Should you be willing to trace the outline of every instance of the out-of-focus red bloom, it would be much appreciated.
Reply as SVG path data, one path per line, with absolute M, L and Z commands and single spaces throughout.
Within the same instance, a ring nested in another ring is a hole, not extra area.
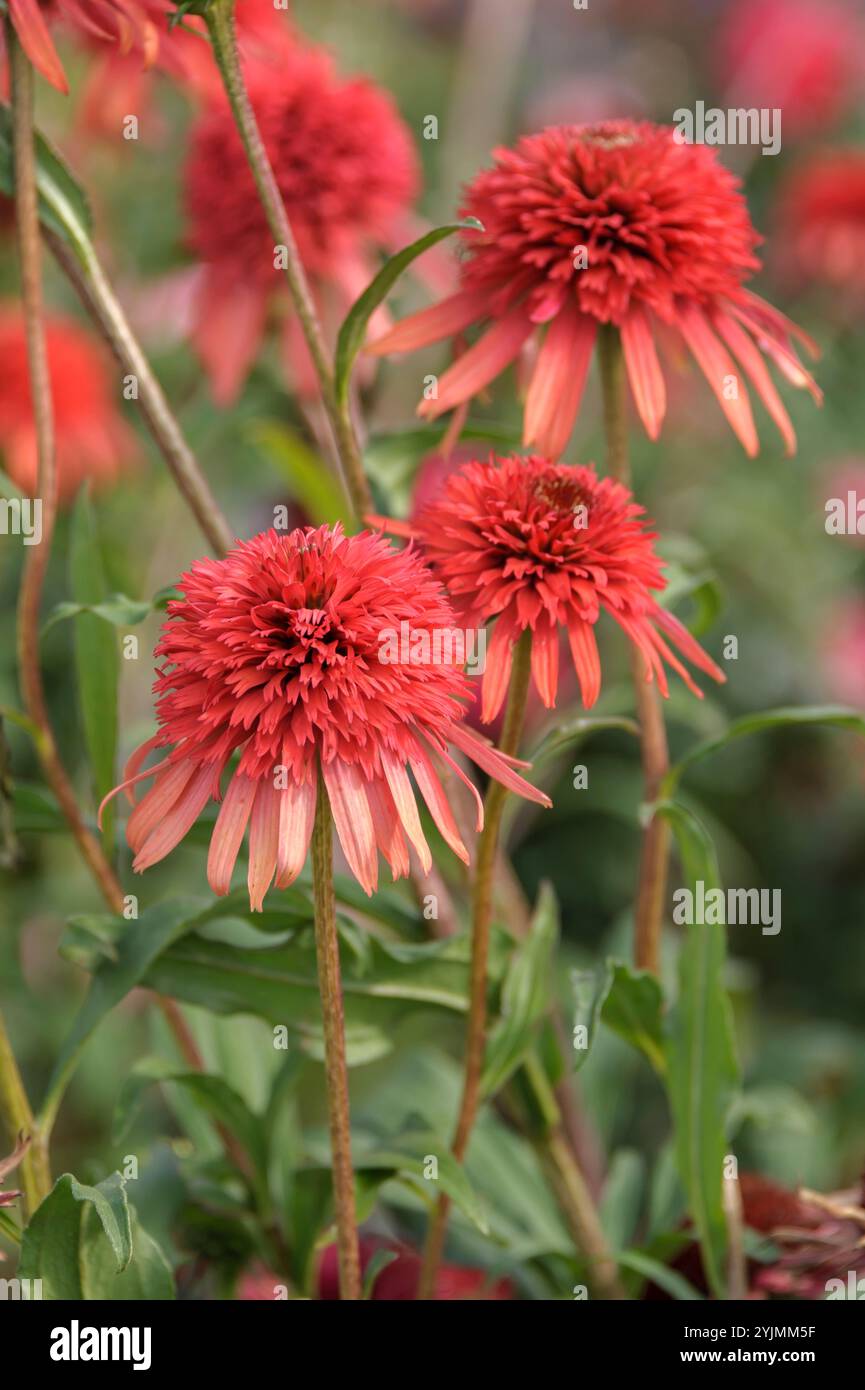
M 447 479 L 436 500 L 419 511 L 409 527 L 385 523 L 418 539 L 431 566 L 447 588 L 462 621 L 474 625 L 496 620 L 483 678 L 483 721 L 490 722 L 502 707 L 510 677 L 513 647 L 525 629 L 532 631 L 532 673 L 535 686 L 547 709 L 556 704 L 560 629 L 566 629 L 585 707 L 593 705 L 601 690 L 601 668 L 594 628 L 603 610 L 610 614 L 642 654 L 647 680 L 657 679 L 661 694 L 668 695 L 664 661 L 675 670 L 698 697 L 701 693 L 669 642 L 697 667 L 720 682 L 726 679 L 679 620 L 658 604 L 653 593 L 666 587 L 653 545 L 655 534 L 646 529 L 643 510 L 624 486 L 608 478 L 599 479 L 592 468 L 572 467 L 533 455 L 468 463 Z
M 99 345 L 77 323 L 56 314 L 46 319 L 45 330 L 54 409 L 58 495 L 61 503 L 71 499 L 83 481 L 89 479 L 98 487 L 112 481 L 137 457 L 136 440 L 115 405 L 120 385 Z M 10 479 L 27 495 L 33 495 L 37 477 L 37 450 L 23 314 L 17 305 L 0 306 L 0 447 Z
M 115 45 L 121 53 L 135 52 L 141 65 L 148 66 L 155 62 L 166 39 L 170 6 L 162 0 L 47 0 L 8 0 L 9 16 L 21 44 L 36 69 L 61 92 L 68 93 L 68 83 L 49 28 L 49 23 L 61 22 L 80 38 Z
M 865 301 L 865 154 L 859 151 L 840 151 L 816 157 L 791 175 L 779 196 L 779 261 L 799 284 L 819 283 L 838 293 L 844 303 L 850 301 L 859 309 Z
M 546 327 L 525 402 L 524 441 L 554 459 L 565 449 L 576 417 L 599 324 L 612 324 L 620 329 L 628 377 L 637 409 L 650 438 L 657 438 L 666 408 L 666 390 L 655 344 L 660 331 L 693 354 L 748 455 L 757 454 L 759 442 L 743 377 L 749 379 L 792 452 L 796 446 L 793 427 L 763 361 L 764 352 L 795 386 L 807 386 L 819 402 L 821 394 L 791 345 L 796 337 L 816 353 L 815 344 L 794 324 L 743 285 L 760 263 L 754 253 L 758 240 L 736 181 L 707 146 L 678 143 L 673 129 L 620 120 L 599 125 L 553 127 L 495 152 L 494 167 L 479 174 L 467 190 L 461 212 L 479 218 L 485 231 L 465 231 L 460 292 L 400 323 L 371 346 L 374 353 L 405 352 L 461 333 L 474 323 L 488 325 L 480 338 L 441 377 L 436 398 L 422 401 L 417 412 L 430 419 L 474 397 L 516 359 L 530 339 Z
M 122 787 L 156 776 L 155 783 L 133 810 L 125 831 L 139 872 L 161 860 L 182 840 L 210 799 L 223 801 L 210 842 L 207 878 L 214 893 L 226 894 L 247 825 L 249 829 L 249 889 L 251 906 L 258 911 L 275 876 L 278 888 L 292 884 L 304 864 L 312 830 L 320 764 L 338 835 L 350 868 L 368 894 L 376 890 L 379 849 L 397 879 L 410 871 L 406 836 L 427 872 L 431 862 L 408 773 L 409 767 L 441 835 L 457 855 L 469 862 L 436 768 L 445 762 L 471 787 L 482 819 L 480 796 L 447 751 L 450 742 L 511 790 L 548 806 L 550 800 L 516 774 L 513 760 L 499 753 L 462 723 L 468 678 L 433 634 L 453 629 L 453 612 L 440 586 L 415 552 L 395 550 L 380 536 L 321 527 L 280 535 L 272 530 L 239 545 L 222 560 L 201 559 L 180 580 L 184 598 L 172 603 L 155 653 L 165 661 L 154 687 L 160 731 L 133 754 Z M 406 624 L 413 645 L 405 658 L 385 646 Z M 173 745 L 170 755 L 146 772 L 139 771 L 150 751 Z M 234 754 L 240 755 L 222 800 L 220 779 Z
M 417 162 L 409 132 L 388 95 L 365 78 L 340 79 L 325 52 L 295 45 L 278 64 L 251 64 L 248 69 L 250 95 L 280 190 L 290 215 L 299 250 L 325 320 L 337 322 L 372 277 L 375 252 L 399 243 L 418 184 Z M 283 346 L 296 387 L 309 394 L 318 389 L 295 316 L 288 312 L 283 272 L 227 102 L 218 98 L 194 125 L 185 177 L 190 247 L 205 265 L 194 339 L 220 404 L 233 400 L 258 349 L 269 308 L 277 301 L 283 309 Z
M 785 132 L 791 134 L 823 128 L 837 120 L 854 98 L 865 71 L 865 27 L 851 5 L 833 0 L 739 0 L 726 8 L 717 35 L 715 50 L 724 95 L 718 105 L 725 107 L 781 108 Z
M 361 1266 L 364 1273 L 372 1257 L 382 1249 L 391 1252 L 396 1256 L 376 1277 L 371 1296 L 375 1301 L 413 1301 L 416 1297 L 422 1262 L 418 1253 L 403 1243 L 376 1237 L 362 1237 L 360 1241 Z M 486 1271 L 444 1264 L 437 1274 L 434 1298 L 439 1301 L 474 1300 L 511 1300 L 515 1298 L 515 1290 L 510 1280 L 504 1278 L 492 1281 Z M 318 1297 L 322 1300 L 339 1300 L 338 1248 L 332 1244 L 323 1251 L 318 1271 Z
M 850 596 L 835 606 L 829 615 L 823 647 L 822 667 L 831 697 L 841 703 L 865 708 L 865 598 Z

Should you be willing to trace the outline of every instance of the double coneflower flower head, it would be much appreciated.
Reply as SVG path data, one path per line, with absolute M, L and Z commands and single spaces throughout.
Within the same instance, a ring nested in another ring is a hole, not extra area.
M 418 412 L 429 419 L 471 400 L 543 334 L 528 387 L 524 418 L 524 443 L 555 459 L 564 451 L 576 418 L 599 325 L 610 324 L 619 329 L 632 396 L 648 435 L 657 439 L 666 409 L 666 388 L 656 346 L 662 339 L 675 357 L 687 348 L 698 363 L 748 455 L 757 454 L 759 443 L 744 377 L 753 387 L 782 434 L 789 453 L 796 447 L 792 424 L 765 365 L 764 355 L 796 386 L 808 388 L 819 402 L 821 394 L 793 348 L 795 338 L 817 352 L 807 335 L 744 285 L 760 264 L 754 252 L 759 241 L 736 181 L 708 147 L 679 143 L 673 130 L 646 122 L 616 121 L 594 126 L 555 126 L 495 152 L 493 167 L 480 173 L 467 189 L 462 212 L 481 221 L 484 231 L 464 231 L 460 290 L 440 303 L 399 323 L 371 347 L 378 354 L 410 351 L 483 325 L 481 335 L 439 379 L 437 397 L 422 401 Z
M 321 768 L 337 832 L 349 866 L 368 894 L 376 890 L 379 849 L 396 877 L 408 874 L 410 844 L 426 871 L 432 865 L 409 773 L 445 841 L 465 862 L 469 859 L 439 777 L 445 764 L 472 789 L 482 821 L 480 795 L 448 751 L 453 745 L 506 787 L 544 805 L 549 799 L 518 776 L 516 765 L 462 723 L 469 678 L 450 660 L 396 662 L 382 656 L 394 634 L 452 631 L 455 616 L 442 588 L 414 550 L 397 551 L 383 537 L 366 532 L 350 537 L 324 526 L 281 534 L 271 530 L 236 546 L 224 560 L 199 560 L 181 579 L 183 598 L 171 603 L 156 653 L 164 661 L 155 684 L 160 731 L 137 750 L 127 767 L 123 788 L 156 778 L 129 816 L 127 836 L 138 872 L 163 859 L 184 837 L 211 799 L 222 802 L 210 842 L 207 875 L 214 893 L 226 894 L 244 836 L 249 831 L 249 889 L 252 908 L 260 909 L 269 886 L 291 885 L 303 866 L 312 833 Z M 157 766 L 141 771 L 151 750 L 171 747 Z M 428 650 L 440 653 L 444 644 L 429 641 Z

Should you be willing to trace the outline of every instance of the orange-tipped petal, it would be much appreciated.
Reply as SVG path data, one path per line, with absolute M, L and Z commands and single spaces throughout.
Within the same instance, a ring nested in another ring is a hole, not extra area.
M 317 779 L 313 776 L 308 780 L 298 783 L 290 782 L 288 787 L 280 791 L 279 838 L 277 860 L 277 887 L 285 888 L 291 885 L 301 872 L 307 855 L 314 821 L 317 797 Z
M 687 344 L 701 368 L 730 424 L 749 457 L 755 457 L 759 451 L 759 442 L 744 382 L 739 383 L 739 375 L 731 358 L 713 331 L 703 311 L 691 302 L 682 302 L 677 307 L 677 323 Z M 725 390 L 726 380 L 734 379 L 736 389 L 734 397 L 729 398 Z
M 567 446 L 581 402 L 597 329 L 597 320 L 581 313 L 574 302 L 569 302 L 554 318 L 547 332 L 536 363 L 526 400 L 524 418 L 524 444 L 536 446 L 548 458 L 557 459 Z
M 651 440 L 657 440 L 666 410 L 666 389 L 648 317 L 641 307 L 633 307 L 621 327 L 621 337 L 625 364 L 632 393 L 638 413 Z
M 350 868 L 366 893 L 371 896 L 377 887 L 378 869 L 375 833 L 363 777 L 357 765 L 344 763 L 338 758 L 321 765 L 331 805 L 336 831 Z
M 255 799 L 257 784 L 254 780 L 239 772 L 235 772 L 226 791 L 210 840 L 207 864 L 207 878 L 212 891 L 220 897 L 228 893 L 234 869 Z
M 272 884 L 276 869 L 279 834 L 279 794 L 270 780 L 265 778 L 256 783 L 256 792 L 250 820 L 248 882 L 251 911 L 262 911 L 265 895 Z
M 486 316 L 487 295 L 474 291 L 460 291 L 437 304 L 410 316 L 398 323 L 385 334 L 368 345 L 365 350 L 369 354 L 381 356 L 412 351 L 455 335 Z
M 34 67 L 43 75 L 50 84 L 64 94 L 68 94 L 69 88 L 64 71 L 39 5 L 38 0 L 9 0 L 10 19 L 23 48 Z
M 526 339 L 534 329 L 527 308 L 521 304 L 512 309 L 502 318 L 496 321 L 473 346 L 458 358 L 439 380 L 437 397 L 422 401 L 417 413 L 422 417 L 431 419 L 474 397 L 514 360 Z

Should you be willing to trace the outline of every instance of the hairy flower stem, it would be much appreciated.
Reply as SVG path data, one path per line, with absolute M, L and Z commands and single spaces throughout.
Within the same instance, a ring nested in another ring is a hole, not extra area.
M 20 1164 L 21 1183 L 29 1215 L 33 1213 L 50 1191 L 51 1181 L 46 1139 L 37 1129 L 3 1019 L 0 1013 L 0 1118 L 10 1141 L 10 1149 L 14 1147 L 20 1135 L 31 1140 L 30 1145 Z
M 501 783 L 491 779 L 484 804 L 484 827 L 478 841 L 472 900 L 472 943 L 469 1002 L 462 1097 L 452 1147 L 453 1154 L 461 1164 L 464 1160 L 479 1106 L 485 1046 L 487 975 L 495 873 L 501 819 L 508 793 Z M 515 755 L 518 751 L 526 707 L 531 669 L 531 629 L 526 629 L 515 646 L 506 712 L 499 747 L 506 755 Z M 450 1204 L 445 1195 L 437 1201 L 429 1226 L 418 1291 L 418 1299 L 432 1299 L 444 1248 Z
M 48 715 L 39 659 L 39 618 L 44 580 L 50 556 L 57 509 L 57 487 L 52 398 L 43 322 L 40 230 L 38 213 L 34 148 L 33 71 L 10 26 L 6 28 L 11 67 L 16 217 L 31 390 L 36 428 L 38 470 L 36 491 L 42 502 L 42 538 L 39 546 L 27 547 L 18 605 L 18 657 L 24 707 L 39 736 L 34 741 L 45 775 L 81 853 L 111 910 L 119 914 L 124 908 L 123 890 L 99 843 L 86 826 L 73 787 L 60 758 Z M 158 1000 L 187 1064 L 200 1071 L 204 1067 L 184 1018 L 173 1000 Z M 40 1147 L 47 1143 L 47 1134 L 33 1137 L 34 1162 L 40 1162 Z
M 662 817 L 654 816 L 645 827 L 641 851 L 635 909 L 635 966 L 659 975 L 661 962 L 661 936 L 667 881 L 670 841 L 669 825 Z M 631 483 L 628 447 L 624 363 L 620 337 L 617 329 L 605 324 L 600 331 L 599 343 L 608 472 L 630 489 Z M 632 653 L 632 671 L 640 730 L 645 804 L 650 805 L 657 800 L 662 782 L 669 768 L 669 756 L 664 718 L 656 684 L 646 680 L 642 657 L 635 648 Z
M 44 238 L 124 373 L 135 377 L 138 390 L 138 404 L 146 424 L 170 471 L 178 488 L 208 543 L 219 557 L 223 557 L 233 544 L 234 533 L 212 494 L 209 484 L 187 442 L 147 358 L 140 346 L 95 253 L 90 246 L 79 255 L 58 235 L 49 229 L 43 229 Z
M 340 1297 L 344 1300 L 359 1300 L 362 1295 L 353 1170 L 351 1151 L 349 1094 L 345 1044 L 344 1016 L 332 865 L 332 815 L 323 775 L 319 772 L 316 812 L 312 837 L 312 861 L 317 968 L 323 1020 L 326 1083 L 332 1158 L 332 1174 L 337 1233 Z
M 334 435 L 347 491 L 357 517 L 361 519 L 373 509 L 373 502 L 348 402 L 342 406 L 336 396 L 331 359 L 285 206 L 254 113 L 244 79 L 237 44 L 234 14 L 235 0 L 213 0 L 204 13 L 214 53 L 239 135 L 243 144 L 263 209 L 276 244 L 285 250 L 285 273 L 291 297 L 318 379 L 322 397 Z

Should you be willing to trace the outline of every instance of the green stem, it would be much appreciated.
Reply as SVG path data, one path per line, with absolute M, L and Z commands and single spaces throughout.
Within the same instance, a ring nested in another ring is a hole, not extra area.
M 336 396 L 331 359 L 282 196 L 266 150 L 244 80 L 237 44 L 234 16 L 235 0 L 212 0 L 205 13 L 215 58 L 269 227 L 277 245 L 285 249 L 285 274 L 292 300 L 318 379 L 322 397 L 333 432 L 348 494 L 359 521 L 374 508 L 348 401 L 341 405 Z
M 635 909 L 635 965 L 656 975 L 660 973 L 662 927 L 666 894 L 670 844 L 669 826 L 663 817 L 654 816 L 645 828 L 641 850 Z M 605 324 L 599 336 L 599 353 L 603 394 L 607 468 L 609 473 L 630 489 L 631 483 L 628 447 L 624 360 L 618 329 Z M 655 682 L 647 682 L 640 652 L 632 651 L 632 672 L 640 731 L 645 804 L 650 805 L 658 799 L 663 781 L 669 768 L 669 756 L 663 712 Z
M 484 827 L 478 842 L 473 888 L 470 993 L 462 1098 L 452 1146 L 453 1154 L 460 1163 L 464 1161 L 479 1105 L 485 1046 L 487 974 L 496 860 L 501 820 L 508 793 L 501 783 L 491 779 L 484 804 Z M 528 694 L 531 671 L 531 629 L 526 629 L 515 646 L 506 713 L 499 747 L 505 754 L 514 755 L 518 752 Z M 432 1299 L 444 1248 L 450 1204 L 446 1196 L 441 1196 L 436 1204 L 429 1226 L 418 1292 L 419 1299 Z
M 21 1182 L 28 1211 L 31 1216 L 51 1190 L 51 1178 L 46 1140 L 36 1126 L 4 1022 L 0 1013 L 0 1115 L 10 1143 L 10 1148 L 14 1148 L 19 1136 L 30 1137 L 31 1143 L 20 1164 Z
M 360 1300 L 362 1292 L 351 1147 L 348 1077 L 345 1051 L 344 1016 L 332 865 L 332 817 L 324 779 L 320 772 L 315 820 L 312 837 L 312 859 L 317 967 L 323 1019 L 326 1083 L 331 1143 L 334 1202 L 336 1217 L 340 1292 L 342 1300 Z

